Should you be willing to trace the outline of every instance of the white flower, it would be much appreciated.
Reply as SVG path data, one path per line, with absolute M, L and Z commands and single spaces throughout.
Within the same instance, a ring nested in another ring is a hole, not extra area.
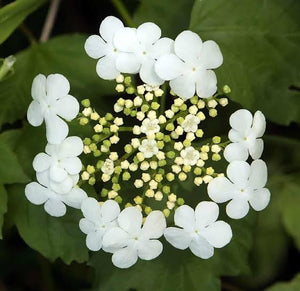
M 265 187 L 267 180 L 267 168 L 265 162 L 261 160 L 256 160 L 252 162 L 251 166 L 247 163 L 243 161 L 234 161 L 229 164 L 227 168 L 227 174 L 228 178 L 224 177 L 218 177 L 213 179 L 208 186 L 208 195 L 214 202 L 221 203 L 231 200 L 227 205 L 226 210 L 228 216 L 235 219 L 240 219 L 247 215 L 249 208 L 249 202 L 254 210 L 259 211 L 263 210 L 268 204 L 270 200 L 270 191 Z
M 56 183 L 63 183 L 67 178 L 71 179 L 70 185 L 68 189 L 63 191 L 69 192 L 73 185 L 73 180 L 68 176 L 76 175 L 80 172 L 82 168 L 82 164 L 80 160 L 77 156 L 81 154 L 83 150 L 83 145 L 82 140 L 78 137 L 74 136 L 67 138 L 57 145 L 47 144 L 46 149 L 45 148 L 46 153 L 40 153 L 34 158 L 33 163 L 33 167 L 36 172 L 40 173 L 44 172 L 48 172 L 49 179 Z
M 83 214 L 85 218 L 82 218 L 79 223 L 79 227 L 83 233 L 87 234 L 86 240 L 86 244 L 89 249 L 93 251 L 99 251 L 102 247 L 102 241 L 104 233 L 111 228 L 117 226 L 117 218 L 120 212 L 120 208 L 117 202 L 112 200 L 108 200 L 101 205 L 99 203 L 96 199 L 92 198 L 87 198 L 82 204 L 81 209 Z
M 137 29 L 125 27 L 117 32 L 114 38 L 114 44 L 118 50 L 133 54 L 120 56 L 116 61 L 116 66 L 121 72 L 128 73 L 139 73 L 141 80 L 150 85 L 160 85 L 165 81 L 158 77 L 154 70 L 154 65 L 156 61 L 160 56 L 171 53 L 173 46 L 173 40 L 166 38 L 161 38 L 161 29 L 156 24 L 149 22 L 141 24 Z
M 113 174 L 114 170 L 114 162 L 110 159 L 106 159 L 102 167 L 101 166 L 101 171 L 105 174 L 109 175 L 109 176 Z
M 121 56 L 124 57 L 128 54 L 119 52 L 113 43 L 113 39 L 116 33 L 120 30 L 124 28 L 123 22 L 117 18 L 113 16 L 108 16 L 101 22 L 99 30 L 100 35 L 91 35 L 86 41 L 84 46 L 87 54 L 92 58 L 99 59 L 97 63 L 96 70 L 98 75 L 102 78 L 106 80 L 112 80 L 116 78 L 120 75 L 120 71 L 116 67 L 116 62 Z
M 211 70 L 219 67 L 223 63 L 223 58 L 219 47 L 215 42 L 210 40 L 203 43 L 199 36 L 195 33 L 191 31 L 184 31 L 179 34 L 175 40 L 174 45 L 175 54 L 171 54 L 165 55 L 159 58 L 155 65 L 155 70 L 158 76 L 164 80 L 170 80 L 170 86 L 177 95 L 184 99 L 188 99 L 194 96 L 196 91 L 198 96 L 205 98 L 212 96 L 217 91 L 217 81 L 215 73 Z
M 139 151 L 143 153 L 145 158 L 150 158 L 154 155 L 157 155 L 159 150 L 158 151 L 157 142 L 155 140 L 149 139 L 144 139 L 139 147 Z
M 240 109 L 233 113 L 230 118 L 230 124 L 232 128 L 229 132 L 228 137 L 233 143 L 230 144 L 225 148 L 224 155 L 227 161 L 240 160 L 247 161 L 249 154 L 254 159 L 260 158 L 263 151 L 264 145 L 263 140 L 259 137 L 262 137 L 265 131 L 266 123 L 264 115 L 259 111 L 256 112 L 253 117 L 249 111 L 244 109 Z
M 66 208 L 65 204 L 74 208 L 80 209 L 81 203 L 87 198 L 87 194 L 82 189 L 78 188 L 72 188 L 71 191 L 65 194 L 59 194 L 54 191 L 48 187 L 45 187 L 36 182 L 31 182 L 30 184 L 26 185 L 25 190 L 25 194 L 28 200 L 32 203 L 36 205 L 40 205 L 44 204 L 44 208 L 46 212 L 52 216 L 59 217 L 63 216 L 66 212 Z
M 44 75 L 40 74 L 34 78 L 32 85 L 31 93 L 33 100 L 29 106 L 27 113 L 27 118 L 30 124 L 34 126 L 40 126 L 44 119 L 46 124 L 46 134 L 48 142 L 52 144 L 59 144 L 68 134 L 69 129 L 65 121 L 60 118 L 61 117 L 67 120 L 71 120 L 75 118 L 79 111 L 79 104 L 75 97 L 68 95 L 70 89 L 70 85 L 67 79 L 62 74 L 51 74 L 46 78 Z
M 192 114 L 188 114 L 185 118 L 181 125 L 185 132 L 196 132 L 198 130 L 198 126 L 200 122 L 200 118 Z
M 183 159 L 183 163 L 184 165 L 188 165 L 192 166 L 196 165 L 200 157 L 200 153 L 191 146 L 190 146 L 186 148 L 182 150 L 181 150 L 180 154 Z
M 151 136 L 156 133 L 159 132 L 160 128 L 158 119 L 154 119 L 152 120 L 148 118 L 147 118 L 143 120 L 141 127 L 141 132 L 147 135 L 147 136 L 149 135 Z
M 156 239 L 161 237 L 166 227 L 166 222 L 163 213 L 159 211 L 152 211 L 147 217 L 143 226 L 141 228 L 143 216 L 137 207 L 128 207 L 121 212 L 118 218 L 119 227 L 112 228 L 106 232 L 103 238 L 103 246 L 107 248 L 118 249 L 113 252 L 112 261 L 114 265 L 120 268 L 127 268 L 135 264 L 138 258 L 145 260 L 151 260 L 160 255 L 163 249 L 163 244 Z
M 172 227 L 167 228 L 164 233 L 166 240 L 176 248 L 184 250 L 185 249 L 190 248 L 193 254 L 203 259 L 207 259 L 213 256 L 214 252 L 214 248 L 221 248 L 228 244 L 232 237 L 232 231 L 230 225 L 223 221 L 217 221 L 219 213 L 219 206 L 213 202 L 202 201 L 198 204 L 195 211 L 189 206 L 185 205 L 181 206 L 175 211 L 174 219 L 175 225 L 176 225 L 182 228 Z

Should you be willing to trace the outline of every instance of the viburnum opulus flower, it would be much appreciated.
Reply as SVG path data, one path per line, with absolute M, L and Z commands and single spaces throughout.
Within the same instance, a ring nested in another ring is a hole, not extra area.
M 143 153 L 145 158 L 149 158 L 153 157 L 153 156 L 158 154 L 159 150 L 156 141 L 152 139 L 144 139 L 139 147 L 139 151 Z
M 191 114 L 188 114 L 184 119 L 184 120 L 181 125 L 182 127 L 185 132 L 196 132 L 198 130 L 198 126 L 200 122 L 200 118 L 195 115 Z
M 182 150 L 181 150 L 180 154 L 183 159 L 183 163 L 184 165 L 188 165 L 192 166 L 196 165 L 200 157 L 200 155 L 199 151 L 194 148 L 195 147 L 190 146 L 186 148 L 185 148 Z
M 145 222 L 142 227 L 142 220 L 143 218 L 140 210 L 136 207 L 128 207 L 123 210 L 118 217 L 118 226 L 112 228 L 105 233 L 103 239 L 103 246 L 106 248 L 111 249 L 113 254 L 112 261 L 114 265 L 120 268 L 127 268 L 136 263 L 138 258 L 145 260 L 151 260 L 160 255 L 163 249 L 162 243 L 158 240 L 163 234 L 166 227 L 166 221 L 162 211 L 152 211 L 146 218 Z
M 142 123 L 141 128 L 141 132 L 147 135 L 147 136 L 151 136 L 158 132 L 159 132 L 160 128 L 159 124 L 159 120 L 155 118 L 156 119 L 153 119 L 145 118 Z
M 223 58 L 219 47 L 215 42 L 210 40 L 203 43 L 200 37 L 195 33 L 191 31 L 184 31 L 176 37 L 174 44 L 174 52 L 160 57 L 155 64 L 155 71 L 160 78 L 164 80 L 170 80 L 170 87 L 178 96 L 184 99 L 188 99 L 194 96 L 196 92 L 199 97 L 206 98 L 211 96 L 217 91 L 217 79 L 215 73 L 211 70 L 217 68 L 223 63 Z
M 43 120 L 45 120 L 46 126 L 46 134 L 48 142 L 52 144 L 59 144 L 68 134 L 69 129 L 65 121 L 60 118 L 71 120 L 75 118 L 79 111 L 79 104 L 76 98 L 70 95 L 69 96 L 70 85 L 67 79 L 62 74 L 51 74 L 47 77 L 41 74 L 39 74 L 34 78 L 32 86 L 31 93 L 33 100 L 30 105 L 27 112 L 27 118 L 30 124 L 34 126 L 38 126 L 42 124 Z
M 227 161 L 240 160 L 247 161 L 249 154 L 254 159 L 260 158 L 262 154 L 264 146 L 263 140 L 261 138 L 265 132 L 266 124 L 265 118 L 261 111 L 256 111 L 253 117 L 250 111 L 244 109 L 240 109 L 232 114 L 229 121 L 232 128 L 229 132 L 228 136 L 231 142 L 225 149 L 224 156 Z
M 185 249 L 190 248 L 193 254 L 201 258 L 207 259 L 214 255 L 214 248 L 221 248 L 228 244 L 232 237 L 232 231 L 230 225 L 223 221 L 217 221 L 219 214 L 219 208 L 216 203 L 204 201 L 199 203 L 194 211 L 190 206 L 186 205 L 181 206 L 175 211 L 174 222 L 177 227 L 169 227 L 165 230 L 164 235 L 167 241 L 176 248 L 184 250 Z
M 249 203 L 255 211 L 262 211 L 268 204 L 270 200 L 270 191 L 265 187 L 267 180 L 267 168 L 265 162 L 261 160 L 254 160 L 251 165 L 243 161 L 234 161 L 229 164 L 227 168 L 227 174 L 228 178 L 224 177 L 218 177 L 213 179 L 208 186 L 208 194 L 211 199 L 216 202 L 219 203 L 230 201 L 226 207 L 226 212 L 229 217 L 236 219 L 240 219 L 247 215 L 249 208 Z

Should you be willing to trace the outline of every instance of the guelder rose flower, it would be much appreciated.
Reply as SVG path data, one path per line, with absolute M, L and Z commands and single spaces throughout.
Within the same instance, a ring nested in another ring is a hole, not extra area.
M 200 153 L 191 146 L 190 146 L 186 148 L 182 150 L 181 150 L 180 154 L 183 159 L 183 161 L 184 165 L 188 165 L 192 166 L 196 165 L 200 157 Z
M 184 131 L 187 132 L 196 132 L 198 128 L 200 121 L 199 117 L 196 116 L 192 114 L 188 114 L 185 118 L 181 125 Z
M 232 162 L 230 161 L 238 160 L 247 161 L 249 154 L 254 159 L 260 158 L 263 151 L 264 145 L 263 140 L 259 137 L 262 137 L 265 131 L 266 123 L 265 118 L 261 111 L 257 111 L 254 115 L 254 118 L 249 111 L 244 109 L 240 109 L 232 114 L 229 121 L 232 128 L 229 132 L 228 136 L 232 143 L 225 148 L 224 155 L 227 161 Z
M 92 198 L 87 198 L 82 204 L 81 209 L 84 216 L 80 221 L 79 226 L 83 233 L 87 234 L 86 240 L 86 244 L 89 249 L 93 251 L 97 251 L 102 248 L 102 244 L 103 236 L 107 230 L 113 227 L 117 226 L 117 218 L 120 212 L 120 208 L 117 202 L 112 200 L 108 200 L 101 205 L 96 199 Z
M 110 159 L 106 159 L 102 167 L 101 166 L 101 171 L 105 174 L 109 175 L 109 176 L 113 174 L 114 170 L 114 162 Z
M 156 24 L 149 22 L 141 24 L 137 29 L 125 27 L 117 32 L 114 38 L 114 43 L 117 49 L 123 52 L 131 53 L 131 55 L 124 55 L 119 57 L 116 61 L 116 66 L 121 72 L 128 73 L 138 73 L 143 82 L 150 85 L 161 85 L 165 81 L 155 73 L 154 66 L 157 59 L 163 55 L 171 53 L 173 48 L 173 40 L 166 38 L 161 38 L 161 29 Z
M 117 31 L 118 31 L 124 27 L 123 23 L 117 18 L 113 16 L 108 16 L 101 22 L 99 31 L 101 35 L 91 35 L 86 41 L 84 46 L 87 54 L 92 58 L 99 59 L 96 68 L 97 74 L 102 78 L 107 80 L 111 80 L 116 78 L 121 72 L 116 68 L 116 61 L 121 55 L 126 58 L 126 54 L 120 53 L 113 43 L 113 39 Z
M 139 151 L 143 153 L 145 158 L 150 158 L 155 155 L 157 155 L 159 151 L 158 149 L 157 142 L 154 140 L 150 139 L 146 139 L 144 140 L 143 140 L 141 145 L 139 147 Z
M 204 201 L 199 203 L 194 211 L 190 206 L 184 205 L 179 207 L 175 212 L 174 219 L 175 224 L 181 228 L 173 227 L 169 227 L 165 230 L 164 235 L 167 241 L 176 248 L 184 250 L 185 249 L 190 248 L 193 254 L 203 259 L 207 259 L 213 256 L 214 252 L 214 248 L 221 248 L 228 244 L 232 237 L 232 231 L 230 225 L 223 221 L 217 221 L 219 213 L 219 206 L 213 202 L 208 202 Z
M 147 136 L 150 135 L 150 136 L 158 132 L 159 132 L 160 128 L 159 124 L 159 120 L 158 119 L 154 119 L 152 120 L 148 118 L 147 118 L 143 120 L 141 127 L 141 132 L 147 135 Z
M 247 162 L 241 161 L 234 161 L 229 164 L 227 168 L 227 174 L 228 178 L 224 177 L 218 177 L 213 179 L 208 186 L 208 196 L 214 201 L 218 203 L 222 203 L 230 200 L 226 208 L 227 215 L 232 218 L 237 219 L 243 218 L 249 212 L 249 203 L 255 211 L 262 211 L 268 204 L 270 200 L 270 191 L 265 187 L 267 180 L 267 168 L 265 162 L 261 160 L 256 160 L 252 162 L 251 167 Z
M 194 96 L 196 92 L 199 97 L 206 98 L 211 96 L 217 91 L 217 79 L 215 73 L 210 69 L 216 69 L 222 64 L 223 58 L 219 47 L 215 42 L 210 40 L 203 43 L 200 37 L 195 33 L 191 31 L 184 31 L 179 34 L 175 40 L 174 45 L 175 54 L 164 55 L 158 59 L 155 65 L 155 71 L 160 78 L 164 80 L 170 80 L 170 86 L 175 93 L 183 99 L 188 99 Z
M 25 194 L 28 200 L 32 203 L 36 205 L 40 205 L 44 204 L 44 208 L 47 213 L 55 217 L 60 217 L 66 214 L 66 208 L 65 204 L 74 208 L 79 209 L 83 200 L 87 199 L 87 194 L 82 189 L 78 188 L 72 188 L 71 191 L 65 194 L 59 194 L 54 191 L 48 187 L 45 187 L 36 182 L 33 182 L 25 186 Z
M 62 74 L 51 74 L 46 78 L 44 75 L 40 74 L 34 78 L 32 86 L 31 93 L 33 100 L 30 105 L 27 112 L 27 118 L 30 124 L 34 126 L 38 126 L 42 124 L 43 120 L 45 120 L 46 126 L 46 134 L 48 142 L 52 144 L 59 144 L 68 134 L 69 129 L 65 121 L 60 118 L 61 117 L 67 120 L 71 120 L 75 118 L 79 111 L 79 104 L 75 97 L 68 94 L 70 90 L 70 85 L 67 79 Z
M 138 257 L 144 260 L 151 260 L 160 255 L 163 249 L 163 246 L 161 242 L 156 239 L 160 238 L 163 235 L 166 225 L 165 217 L 161 211 L 152 211 L 147 217 L 143 226 L 142 225 L 142 215 L 139 209 L 135 207 L 128 207 L 121 212 L 118 218 L 118 223 L 119 227 L 112 228 L 106 232 L 103 238 L 103 246 L 110 249 L 114 249 L 117 251 L 113 251 L 112 261 L 114 265 L 120 268 L 127 268 L 136 263 Z

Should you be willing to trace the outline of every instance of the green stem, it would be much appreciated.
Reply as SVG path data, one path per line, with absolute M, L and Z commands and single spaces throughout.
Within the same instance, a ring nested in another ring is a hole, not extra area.
M 32 45 L 37 43 L 37 40 L 30 29 L 23 23 L 23 24 L 19 25 L 21 26 L 19 27 L 22 32 L 26 37 L 30 44 Z
M 132 132 L 133 128 L 134 127 L 121 127 L 117 130 L 120 132 Z
M 0 68 L 0 81 L 2 81 L 6 76 L 9 72 L 13 70 L 13 66 L 16 60 L 17 59 L 13 56 L 8 56 L 10 57 L 5 58 L 1 67 Z
M 163 114 L 165 109 L 166 97 L 167 93 L 166 95 L 167 84 L 165 83 L 163 86 L 162 91 L 163 89 L 164 93 L 161 97 L 160 108 L 160 114 Z
M 131 27 L 135 27 L 135 24 L 133 20 L 125 6 L 121 0 L 111 0 L 112 3 L 115 7 L 123 19 L 126 25 L 127 25 Z

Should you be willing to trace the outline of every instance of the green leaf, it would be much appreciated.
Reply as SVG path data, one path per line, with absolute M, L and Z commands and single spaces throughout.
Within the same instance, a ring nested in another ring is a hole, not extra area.
M 300 44 L 300 20 L 299 16 L 300 4 L 299 0 L 268 0 L 264 1 L 258 0 L 244 0 L 242 6 L 238 0 L 197 0 L 195 4 L 192 13 L 190 29 L 198 33 L 203 40 L 213 39 L 219 44 L 224 56 L 224 64 L 217 70 L 218 82 L 220 86 L 227 84 L 232 88 L 231 98 L 251 110 L 261 109 L 270 120 L 283 124 L 288 124 L 292 121 L 300 122 L 300 91 L 288 89 L 293 85 L 299 88 L 300 80 L 300 56 L 298 52 Z
M 6 213 L 7 209 L 7 194 L 6 190 L 3 185 L 0 184 L 0 239 L 2 239 L 2 228 L 4 220 L 4 214 Z
M 167 0 L 162 1 L 160 0 L 142 0 L 134 16 L 134 20 L 137 25 L 141 24 L 147 21 L 153 22 L 160 26 L 162 30 L 162 35 L 172 38 L 175 38 L 182 30 L 187 29 L 189 24 L 190 14 L 192 8 L 193 2 L 192 0 L 175 0 L 177 1 Z
M 298 274 L 289 282 L 285 282 L 277 283 L 272 286 L 271 287 L 266 289 L 265 291 L 299 291 L 300 289 L 300 274 Z
M 40 73 L 47 75 L 51 73 L 60 73 L 66 76 L 71 85 L 71 95 L 79 99 L 89 98 L 93 100 L 93 105 L 101 104 L 100 110 L 105 110 L 112 107 L 111 103 L 115 99 L 109 98 L 103 102 L 101 98 L 111 94 L 114 90 L 114 82 L 101 80 L 96 73 L 96 61 L 89 58 L 84 51 L 84 42 L 88 36 L 75 34 L 56 37 L 43 44 L 35 45 L 26 50 L 21 52 L 16 55 L 17 59 L 15 66 L 15 74 L 5 81 L 0 83 L 0 102 L 1 106 L 0 119 L 0 126 L 6 122 L 11 123 L 18 119 L 25 117 L 28 106 L 32 100 L 30 93 L 32 81 L 35 76 Z
M 24 21 L 26 17 L 38 8 L 44 4 L 48 0 L 18 0 L 7 5 L 0 9 L 0 44 L 4 42 L 15 29 Z
M 38 251 L 47 258 L 52 261 L 53 261 L 60 257 L 65 263 L 70 264 L 72 261 L 83 262 L 88 259 L 88 249 L 86 248 L 84 235 L 79 229 L 80 211 L 68 208 L 67 213 L 63 218 L 54 218 L 47 214 L 42 206 L 36 206 L 30 203 L 26 198 L 24 192 L 25 185 L 14 185 L 9 187 L 8 186 L 9 204 L 9 214 L 10 218 L 15 224 L 21 236 L 30 247 Z

